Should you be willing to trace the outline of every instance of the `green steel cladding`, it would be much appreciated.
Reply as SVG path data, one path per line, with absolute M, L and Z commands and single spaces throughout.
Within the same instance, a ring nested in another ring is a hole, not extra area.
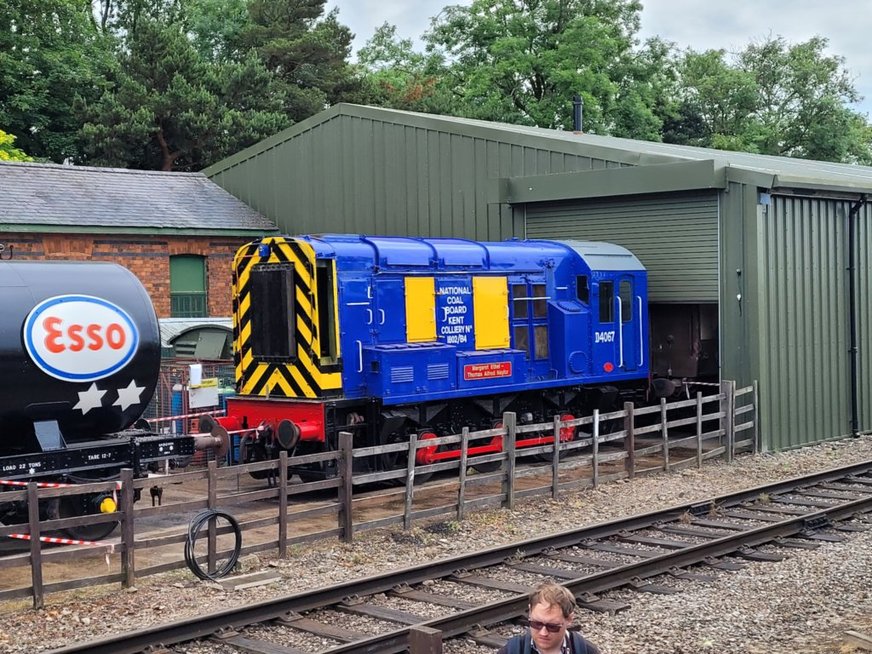
M 352 232 L 390 235 L 453 236 L 484 240 L 524 237 L 597 239 L 621 244 L 635 253 L 648 268 L 652 302 L 719 303 L 721 377 L 745 386 L 759 379 L 763 448 L 781 450 L 849 434 L 851 424 L 847 256 L 847 214 L 859 194 L 872 191 L 872 168 L 596 137 L 427 115 L 344 105 L 333 108 L 203 171 L 214 181 L 275 222 L 284 233 Z M 859 395 L 860 430 L 872 430 L 872 212 L 867 206 L 857 216 Z

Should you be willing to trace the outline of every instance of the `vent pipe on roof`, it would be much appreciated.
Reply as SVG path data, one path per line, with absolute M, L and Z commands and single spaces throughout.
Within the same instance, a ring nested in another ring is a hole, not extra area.
M 583 100 L 582 97 L 576 93 L 573 97 L 573 131 L 577 133 L 582 133 Z
M 858 214 L 867 201 L 866 195 L 862 194 L 850 208 L 848 215 L 848 267 L 849 287 L 848 291 L 849 317 L 849 337 L 851 399 L 851 434 L 856 437 L 860 435 L 859 414 L 859 384 L 858 380 L 859 362 L 857 327 L 857 317 L 856 292 L 859 282 L 855 255 L 856 225 L 859 219 Z

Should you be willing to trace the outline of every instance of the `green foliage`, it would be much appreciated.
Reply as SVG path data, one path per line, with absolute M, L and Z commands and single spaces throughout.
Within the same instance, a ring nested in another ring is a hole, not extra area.
M 655 67 L 661 58 L 657 48 L 638 53 L 633 50 L 641 6 L 637 0 L 474 0 L 470 6 L 449 6 L 438 16 L 425 39 L 431 52 L 441 52 L 451 64 L 448 70 L 450 87 L 456 97 L 455 112 L 468 117 L 565 129 L 572 127 L 572 96 L 578 92 L 584 100 L 584 131 L 653 138 L 659 135 L 660 121 L 654 110 Z
M 827 39 L 815 37 L 803 43 L 789 44 L 780 36 L 750 45 L 729 60 L 724 51 L 686 52 L 679 65 L 681 83 L 677 91 L 675 111 L 664 127 L 664 141 L 777 155 L 834 161 L 870 162 L 870 133 L 865 118 L 848 106 L 858 100 L 858 95 L 841 57 L 826 55 Z
M 240 51 L 255 50 L 268 70 L 284 83 L 285 112 L 295 122 L 317 113 L 330 104 L 356 98 L 361 88 L 349 62 L 352 34 L 349 29 L 338 22 L 338 12 L 334 10 L 324 16 L 325 0 L 248 0 L 249 23 L 240 30 L 237 47 Z
M 14 146 L 15 136 L 0 129 L 0 161 L 22 161 L 26 162 L 33 161 L 33 158 L 29 156 L 22 150 Z
M 443 58 L 435 53 L 425 54 L 414 51 L 412 39 L 398 39 L 396 27 L 384 22 L 357 55 L 358 62 L 362 69 L 362 81 L 367 103 L 391 108 L 432 113 L 448 113 L 451 109 L 451 99 L 448 88 L 441 81 L 446 74 Z
M 136 30 L 125 39 L 125 47 L 111 80 L 113 88 L 83 112 L 86 118 L 82 131 L 89 161 L 101 165 L 168 170 L 197 170 L 284 128 L 289 123 L 281 111 L 284 96 L 271 88 L 272 78 L 254 55 L 238 63 L 208 64 L 178 27 L 139 16 Z
M 237 60 L 245 55 L 238 50 L 241 33 L 248 23 L 248 12 L 246 0 L 190 0 L 187 5 L 187 9 L 184 21 L 185 28 L 197 52 L 206 60 L 219 62 Z
M 67 158 L 77 158 L 79 154 L 77 139 L 78 124 L 74 112 L 75 102 L 93 100 L 102 93 L 104 73 L 111 64 L 112 57 L 105 39 L 96 32 L 88 12 L 88 6 L 80 0 L 6 0 L 0 8 L 0 124 L 19 137 L 19 146 L 34 156 L 61 162 Z

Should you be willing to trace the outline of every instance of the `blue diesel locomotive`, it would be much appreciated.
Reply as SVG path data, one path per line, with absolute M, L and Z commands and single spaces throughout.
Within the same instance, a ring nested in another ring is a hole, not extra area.
M 357 447 L 407 441 L 413 432 L 423 439 L 496 426 L 505 411 L 514 411 L 520 423 L 544 422 L 559 414 L 565 419 L 619 407 L 619 400 L 646 388 L 649 372 L 647 278 L 645 269 L 634 255 L 618 245 L 596 242 L 526 240 L 479 242 L 457 239 L 322 235 L 266 238 L 242 247 L 234 258 L 233 307 L 237 396 L 230 399 L 220 425 L 229 430 L 252 429 L 241 440 L 245 461 L 273 458 L 283 449 L 300 454 L 336 447 L 339 431 L 353 431 Z M 436 447 L 418 450 L 419 465 L 460 456 L 458 451 L 437 451 Z M 384 470 L 404 462 L 385 456 L 367 464 Z M 518 447 L 550 442 L 550 435 L 519 441 Z M 502 444 L 498 438 L 475 452 L 498 451 Z

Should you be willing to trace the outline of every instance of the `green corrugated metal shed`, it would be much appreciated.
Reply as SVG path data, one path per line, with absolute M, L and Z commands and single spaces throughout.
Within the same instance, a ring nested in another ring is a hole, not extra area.
M 763 447 L 777 450 L 847 435 L 854 429 L 852 405 L 856 404 L 857 430 L 872 430 L 872 327 L 869 272 L 872 254 L 872 212 L 860 199 L 872 191 L 872 168 L 663 144 L 350 105 L 338 105 L 205 170 L 210 178 L 290 233 L 329 231 L 500 239 L 515 236 L 602 239 L 633 249 L 650 271 L 651 299 L 662 311 L 692 304 L 715 316 L 721 377 L 745 385 L 760 380 Z M 856 403 L 852 400 L 850 327 L 849 216 L 854 223 L 857 377 Z

